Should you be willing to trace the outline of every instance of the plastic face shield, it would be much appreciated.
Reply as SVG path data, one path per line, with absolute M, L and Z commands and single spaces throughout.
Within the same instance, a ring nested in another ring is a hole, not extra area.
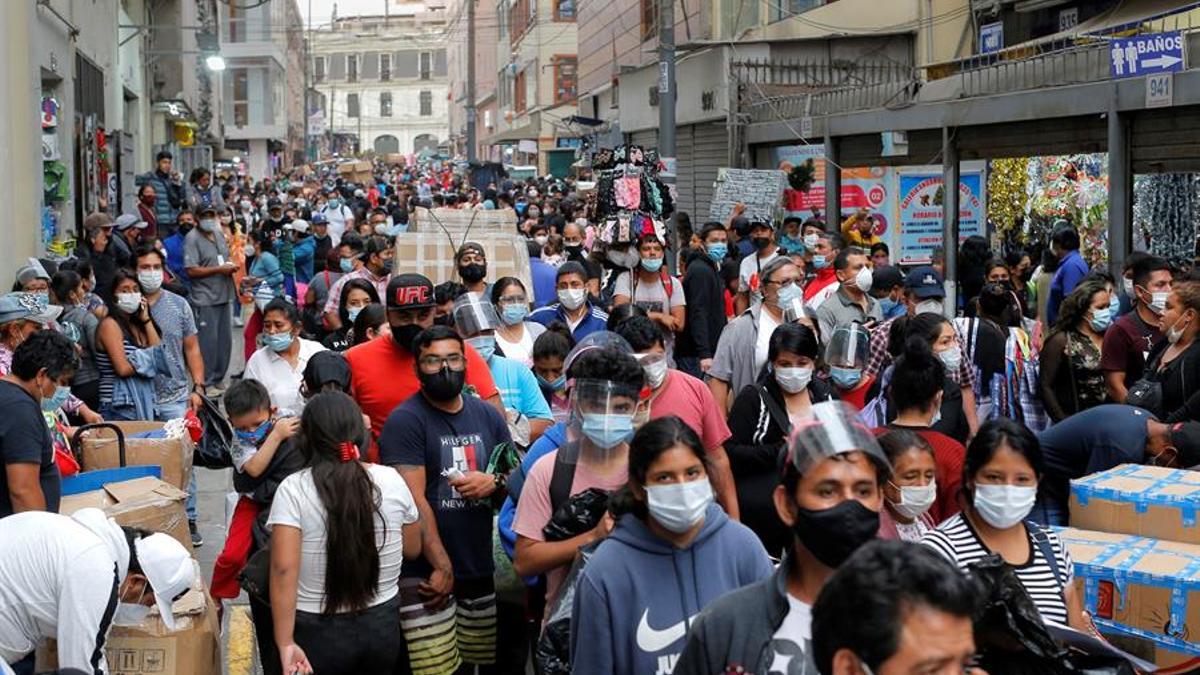
M 788 445 L 788 459 L 801 475 L 823 460 L 852 452 L 861 452 L 872 457 L 882 465 L 890 468 L 890 464 L 870 428 L 859 420 L 853 408 L 841 401 L 828 401 L 812 405 L 812 418 L 797 423 L 792 432 Z
M 452 311 L 454 326 L 462 337 L 473 337 L 486 330 L 495 330 L 501 323 L 493 305 L 477 293 L 466 293 L 455 300 Z
M 825 361 L 832 367 L 859 369 L 865 367 L 869 351 L 869 331 L 860 324 L 854 323 L 836 328 L 833 335 L 828 337 L 829 341 L 825 353 Z
M 783 323 L 801 323 L 809 326 L 813 326 L 813 318 L 805 307 L 803 299 L 795 299 L 782 308 Z
M 570 369 L 575 360 L 582 354 L 592 350 L 600 349 L 613 348 L 624 353 L 633 354 L 633 349 L 625 339 L 615 333 L 608 331 L 597 331 L 580 340 L 569 353 L 564 361 L 563 371 L 570 379 Z
M 591 379 L 573 381 L 570 395 L 570 418 L 568 425 L 574 438 L 586 439 L 587 450 L 570 459 L 602 461 L 612 456 L 623 443 L 627 443 L 633 436 L 635 418 L 640 408 L 641 390 L 624 383 Z

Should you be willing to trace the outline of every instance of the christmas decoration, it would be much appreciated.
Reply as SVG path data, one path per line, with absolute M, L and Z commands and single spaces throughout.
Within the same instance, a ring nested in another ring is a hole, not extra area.
M 1150 253 L 1166 258 L 1175 264 L 1190 264 L 1194 255 L 1196 236 L 1195 224 L 1200 216 L 1200 176 L 1193 174 L 1154 174 L 1135 176 L 1133 213 L 1135 242 L 1140 238 L 1142 243 L 1148 242 Z
M 994 160 L 991 164 L 988 179 L 987 195 L 988 199 L 987 214 L 1002 239 L 1016 243 L 1022 242 L 1023 236 L 1021 229 L 1025 221 L 1028 177 L 1026 171 L 1029 160 L 1024 158 Z

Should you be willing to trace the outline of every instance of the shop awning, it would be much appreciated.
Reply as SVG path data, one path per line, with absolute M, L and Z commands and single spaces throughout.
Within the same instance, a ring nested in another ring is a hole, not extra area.
M 522 140 L 537 140 L 540 136 L 540 115 L 535 114 L 530 116 L 530 123 L 524 126 L 497 133 L 484 139 L 482 143 L 486 145 L 496 145 L 510 143 L 515 143 Z

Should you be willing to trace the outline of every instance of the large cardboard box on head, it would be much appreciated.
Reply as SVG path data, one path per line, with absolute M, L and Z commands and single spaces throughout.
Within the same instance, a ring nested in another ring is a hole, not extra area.
M 1200 472 L 1139 465 L 1126 464 L 1071 481 L 1070 522 L 1072 527 L 1097 531 L 1128 534 L 1200 545 L 1200 530 L 1197 526 L 1197 514 L 1200 509 Z
M 1135 638 L 1152 643 L 1156 648 L 1190 657 L 1200 656 L 1200 546 L 1130 535 L 1065 528 L 1057 532 L 1073 558 L 1076 584 L 1087 610 L 1102 631 Z M 1152 654 L 1144 657 L 1154 661 L 1159 655 Z
M 373 166 L 371 162 L 367 161 L 356 161 L 354 162 L 343 162 L 338 167 L 338 171 L 342 178 L 348 181 L 362 184 L 366 184 L 372 182 L 373 176 Z
M 185 433 L 177 437 L 160 439 L 142 438 L 130 438 L 132 434 L 161 430 L 164 426 L 163 422 L 114 422 L 125 434 L 126 448 L 126 463 L 130 466 L 156 465 L 162 467 L 162 480 L 185 491 L 192 473 L 193 445 L 189 436 Z M 120 467 L 119 448 L 115 433 L 111 429 L 97 428 L 86 431 L 81 440 L 80 449 L 83 471 Z
M 467 241 L 478 243 L 484 249 L 487 260 L 487 282 L 492 282 L 504 276 L 513 276 L 519 278 L 529 293 L 533 290 L 527 244 L 521 235 L 481 232 L 468 234 L 465 239 L 461 234 L 450 236 L 441 232 L 410 232 L 397 235 L 395 246 L 394 274 L 421 273 L 435 283 L 457 277 L 454 260 L 458 247 Z
M 193 588 L 172 604 L 176 631 L 168 630 L 155 609 L 138 626 L 113 626 L 105 643 L 105 653 L 109 673 L 116 675 L 219 675 L 222 671 L 220 648 L 219 622 L 216 609 L 198 574 Z M 50 639 L 38 649 L 36 671 L 45 672 L 57 668 L 56 643 Z
M 418 207 L 410 216 L 409 232 L 452 233 L 456 241 L 474 241 L 473 237 L 486 233 L 513 234 L 517 232 L 517 219 L 515 211 L 511 209 L 496 210 L 439 208 L 433 209 Z
M 165 533 L 176 539 L 191 553 L 192 547 L 185 507 L 187 493 L 161 480 L 151 477 L 143 477 L 130 480 L 103 484 L 103 489 L 62 497 L 59 512 L 63 515 L 70 515 L 83 508 L 92 507 L 101 509 L 121 526 L 141 528 L 148 531 Z

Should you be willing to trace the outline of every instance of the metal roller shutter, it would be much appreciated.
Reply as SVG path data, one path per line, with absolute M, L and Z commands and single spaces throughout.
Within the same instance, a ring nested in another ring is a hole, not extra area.
M 678 209 L 688 213 L 697 227 L 706 220 L 718 169 L 726 164 L 728 141 L 725 122 L 709 122 L 701 124 L 679 127 L 677 134 L 677 149 L 678 153 L 677 180 L 679 199 Z
M 648 149 L 652 149 L 657 147 L 657 129 L 648 129 L 627 134 L 627 142 L 632 145 L 638 145 Z

